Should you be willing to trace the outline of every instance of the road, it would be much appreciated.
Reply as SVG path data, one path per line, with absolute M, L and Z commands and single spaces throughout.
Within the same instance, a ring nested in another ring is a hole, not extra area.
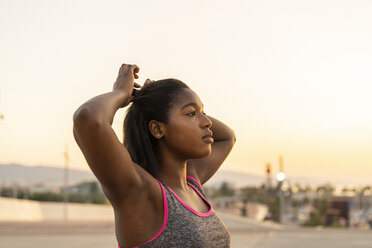
M 228 216 L 220 216 L 231 230 L 231 247 L 236 248 L 299 248 L 327 247 L 348 248 L 367 248 L 371 247 L 372 241 L 372 230 L 363 230 L 326 229 L 320 230 L 314 229 L 261 224 L 257 222 L 242 220 L 238 218 L 231 218 Z M 111 247 L 116 248 L 117 244 L 114 234 L 114 226 L 112 222 L 50 222 L 28 223 L 17 223 L 0 223 L 0 248 L 23 248 L 27 247 L 48 248 L 94 248 Z
M 232 240 L 231 247 L 242 248 L 300 248 L 313 248 L 324 247 L 329 248 L 333 247 L 342 248 L 370 248 L 372 243 L 372 231 L 362 231 L 340 230 L 321 230 L 321 231 L 309 229 L 301 229 L 295 230 L 267 231 L 261 231 L 241 232 L 243 233 L 235 232 L 232 233 Z

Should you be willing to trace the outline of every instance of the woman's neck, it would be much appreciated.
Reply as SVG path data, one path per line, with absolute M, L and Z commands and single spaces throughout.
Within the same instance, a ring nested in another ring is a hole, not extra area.
M 160 167 L 157 178 L 164 183 L 173 189 L 187 190 L 188 189 L 186 177 L 187 177 L 187 161 L 183 161 L 169 160 L 169 159 L 165 162 L 160 163 Z

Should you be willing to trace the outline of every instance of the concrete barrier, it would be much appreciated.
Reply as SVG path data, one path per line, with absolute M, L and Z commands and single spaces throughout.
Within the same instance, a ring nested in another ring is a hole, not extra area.
M 64 204 L 56 202 L 41 202 L 28 200 L 8 198 L 0 197 L 0 221 L 59 221 L 64 219 Z M 86 204 L 76 203 L 67 203 L 67 220 L 74 221 L 114 221 L 114 213 L 112 207 L 108 205 Z
M 43 217 L 39 202 L 34 201 L 30 201 L 11 198 L 6 198 L 0 197 L 0 221 L 42 221 Z

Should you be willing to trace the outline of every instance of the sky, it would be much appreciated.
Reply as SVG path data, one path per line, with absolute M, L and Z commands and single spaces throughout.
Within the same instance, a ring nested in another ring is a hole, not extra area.
M 238 1 L 197 0 L 181 1 L 170 0 L 104 1 L 40 1 L 0 0 L 0 111 L 5 117 L 0 123 L 0 163 L 18 163 L 31 166 L 36 165 L 64 167 L 63 153 L 67 143 L 70 159 L 69 168 L 90 170 L 72 135 L 72 115 L 77 108 L 91 97 L 111 91 L 121 63 L 137 64 L 141 68 L 137 82 L 141 84 L 148 78 L 155 80 L 172 77 L 184 81 L 199 95 L 205 106 L 205 112 L 229 125 L 236 133 L 237 143 L 221 169 L 263 175 L 266 163 L 271 163 L 274 175 L 278 172 L 279 156 L 283 155 L 285 172 L 288 177 L 311 177 L 322 178 L 326 181 L 358 184 L 369 183 L 372 176 L 372 40 L 372 1 L 315 0 L 311 1 L 288 0 Z M 113 127 L 120 140 L 125 109 L 120 109 L 115 116 Z

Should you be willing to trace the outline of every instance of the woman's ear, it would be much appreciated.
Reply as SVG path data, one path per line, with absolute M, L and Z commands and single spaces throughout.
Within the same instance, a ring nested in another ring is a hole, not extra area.
M 163 133 L 163 127 L 162 123 L 154 120 L 151 120 L 149 123 L 149 127 L 150 131 L 154 138 L 155 137 L 156 139 L 160 139 L 162 138 L 164 134 Z

